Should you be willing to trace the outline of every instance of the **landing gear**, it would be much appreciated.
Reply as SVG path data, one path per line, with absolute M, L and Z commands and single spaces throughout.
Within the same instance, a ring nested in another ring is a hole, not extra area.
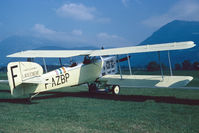
M 31 104 L 32 102 L 31 103 L 31 98 L 27 98 L 26 101 L 27 104 Z
M 117 95 L 119 94 L 120 90 L 120 86 L 118 85 L 113 85 L 112 88 L 112 94 Z
M 27 100 L 28 103 L 32 103 L 32 99 L 40 93 L 39 91 L 38 93 L 32 94 L 30 94 L 30 96 Z
M 89 91 L 89 93 L 93 93 L 97 91 L 98 88 L 97 87 L 95 83 L 90 83 L 92 84 L 88 85 Z
M 110 93 L 110 92 L 115 95 L 118 95 L 120 91 L 120 86 L 118 85 L 111 85 L 107 84 L 103 83 L 105 84 L 99 82 L 95 82 L 95 83 L 88 84 L 89 92 L 90 93 Z

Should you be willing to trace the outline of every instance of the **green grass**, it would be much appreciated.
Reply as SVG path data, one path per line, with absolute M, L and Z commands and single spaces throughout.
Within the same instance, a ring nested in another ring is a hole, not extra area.
M 32 104 L 28 104 L 25 99 L 16 99 L 10 96 L 9 89 L 6 85 L 0 86 L 0 132 L 10 133 L 32 132 L 36 133 L 45 132 L 51 133 L 60 132 L 90 132 L 103 133 L 105 132 L 110 133 L 114 132 L 151 133 L 199 133 L 199 90 L 163 89 L 152 89 L 144 88 L 140 89 L 132 88 L 121 88 L 121 92 L 119 96 L 100 94 L 91 95 L 87 93 L 87 88 L 83 86 L 68 89 L 64 88 L 59 90 L 41 94 L 34 98 Z M 0 75 L 1 80 L 2 76 L 6 79 L 5 75 Z
M 7 78 L 7 73 L 0 72 L 0 80 L 6 80 Z

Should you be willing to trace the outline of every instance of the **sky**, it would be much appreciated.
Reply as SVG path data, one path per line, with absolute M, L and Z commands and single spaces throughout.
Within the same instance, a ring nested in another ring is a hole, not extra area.
M 78 46 L 87 46 L 85 45 L 93 46 L 116 47 L 137 45 L 151 35 L 162 26 L 174 20 L 199 21 L 199 0 L 127 0 L 0 0 L 0 40 L 4 40 L 8 37 L 15 35 L 24 36 L 31 36 L 54 41 L 61 45 L 65 44 L 69 45 L 72 44 Z

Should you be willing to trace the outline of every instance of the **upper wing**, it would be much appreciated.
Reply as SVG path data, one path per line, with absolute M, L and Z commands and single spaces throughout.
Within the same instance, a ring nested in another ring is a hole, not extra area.
M 86 55 L 93 56 L 97 56 L 116 55 L 124 54 L 135 53 L 150 52 L 159 51 L 176 50 L 192 48 L 193 47 L 196 45 L 193 41 L 189 41 L 185 42 L 181 42 L 167 43 L 150 45 L 134 46 L 130 47 L 116 48 L 101 50 L 32 50 L 20 52 L 6 56 L 9 57 L 17 57 L 34 58 L 38 57 L 53 58 L 60 58 L 77 56 Z
M 159 44 L 149 45 L 135 46 L 129 47 L 117 48 L 101 50 L 97 50 L 91 53 L 90 56 L 99 56 L 112 55 L 116 55 L 132 53 L 136 53 L 149 52 L 160 51 L 175 50 L 186 49 L 194 47 L 196 44 L 195 45 L 193 41 L 189 41 L 185 42 L 181 42 L 167 43 Z
M 8 57 L 13 57 L 28 58 L 43 58 L 41 57 L 50 58 L 62 58 L 71 57 L 75 56 L 88 55 L 90 54 L 92 50 L 27 50 L 29 51 L 24 51 L 12 54 L 7 56 Z

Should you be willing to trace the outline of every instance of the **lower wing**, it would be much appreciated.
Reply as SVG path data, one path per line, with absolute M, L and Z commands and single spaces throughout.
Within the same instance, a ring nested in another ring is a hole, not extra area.
M 174 88 L 183 87 L 187 85 L 193 78 L 194 77 L 188 76 L 166 76 L 162 77 L 161 75 L 122 75 L 122 80 L 120 75 L 105 75 L 105 76 L 98 80 L 107 82 L 107 84 L 116 84 L 121 86 L 122 87 L 146 87 L 150 88 L 159 87 L 165 87 Z

